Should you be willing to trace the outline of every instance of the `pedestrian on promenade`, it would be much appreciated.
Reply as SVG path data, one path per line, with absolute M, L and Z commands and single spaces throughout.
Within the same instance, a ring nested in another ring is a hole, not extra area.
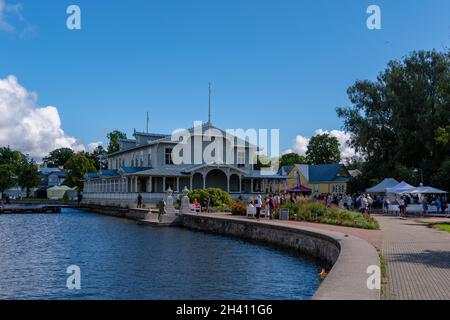
M 201 211 L 200 205 L 197 199 L 195 198 L 193 202 L 194 209 L 196 213 L 199 213 L 200 209 Z
M 406 204 L 405 200 L 403 196 L 401 196 L 398 202 L 399 203 L 400 217 L 402 218 L 406 218 Z
M 427 215 L 428 207 L 428 201 L 426 196 L 423 196 L 422 199 L 421 203 L 422 205 L 422 216 L 426 216 Z
M 266 208 L 266 217 L 268 220 L 272 219 L 272 215 L 274 214 L 275 207 L 275 203 L 273 195 L 270 195 L 268 203 L 268 206 Z
M 137 208 L 141 208 L 142 206 L 143 199 L 141 195 L 142 194 L 139 194 L 137 200 Z
M 256 218 L 259 222 L 260 219 L 260 215 L 262 206 L 262 200 L 261 195 L 258 195 L 256 199 L 256 206 L 255 204 L 256 210 Z

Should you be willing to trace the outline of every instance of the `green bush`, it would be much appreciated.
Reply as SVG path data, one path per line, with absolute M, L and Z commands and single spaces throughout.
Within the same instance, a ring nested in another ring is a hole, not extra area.
M 288 203 L 282 207 L 289 209 L 290 215 L 290 219 L 300 221 L 304 221 L 321 223 L 344 226 L 367 229 L 379 229 L 379 226 L 376 220 L 369 215 L 340 209 L 331 208 L 327 208 L 323 203 L 310 201 L 303 201 L 303 202 L 294 204 Z
M 189 192 L 189 198 L 192 203 L 196 198 L 202 206 L 204 200 L 209 196 L 210 200 L 210 207 L 229 207 L 233 201 L 230 195 L 226 192 L 221 189 L 215 188 L 211 188 L 207 189 L 200 189 Z

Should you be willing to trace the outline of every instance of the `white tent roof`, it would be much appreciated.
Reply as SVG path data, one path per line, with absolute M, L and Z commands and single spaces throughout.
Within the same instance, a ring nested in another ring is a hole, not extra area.
M 396 180 L 392 178 L 387 178 L 385 179 L 377 185 L 373 187 L 366 190 L 366 192 L 371 193 L 385 193 L 387 188 L 391 188 L 399 184 L 400 183 Z
M 402 182 L 393 187 L 389 188 L 386 189 L 386 193 L 409 193 L 410 191 L 415 189 L 415 187 L 411 185 L 410 185 L 404 181 L 402 181 Z
M 407 193 L 420 194 L 445 194 L 449 192 L 447 192 L 436 188 L 425 186 L 421 186 L 423 187 L 417 187 Z

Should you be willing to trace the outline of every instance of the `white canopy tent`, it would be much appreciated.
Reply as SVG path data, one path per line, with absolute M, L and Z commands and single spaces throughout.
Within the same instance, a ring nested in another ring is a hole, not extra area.
M 415 188 L 414 189 L 407 192 L 407 193 L 414 194 L 447 194 L 448 192 L 435 188 L 427 186 L 423 186 Z
M 366 190 L 367 193 L 386 193 L 386 189 L 389 188 L 391 188 L 399 184 L 400 183 L 396 180 L 392 178 L 387 178 L 385 179 L 377 185 L 373 187 Z
M 74 190 L 76 190 L 66 186 L 62 185 L 64 186 L 57 186 L 47 189 L 47 195 L 48 199 L 53 200 L 59 200 L 63 199 L 66 192 Z
M 417 188 L 409 184 L 404 181 L 402 181 L 402 182 L 393 187 L 389 188 L 386 189 L 386 193 L 389 194 L 395 194 L 410 193 L 410 191 L 415 189 Z

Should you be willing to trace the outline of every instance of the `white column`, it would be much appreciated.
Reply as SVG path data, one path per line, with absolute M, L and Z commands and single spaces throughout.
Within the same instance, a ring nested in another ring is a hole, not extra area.
M 242 193 L 242 177 L 243 176 L 239 175 L 239 193 Z
M 177 177 L 177 192 L 180 192 L 180 177 Z
M 134 178 L 134 192 L 137 193 L 138 191 L 138 178 L 136 175 Z
M 202 174 L 203 182 L 203 189 L 206 189 L 206 174 Z
M 254 193 L 254 179 L 251 179 L 251 193 Z
M 163 177 L 163 192 L 166 192 L 166 177 Z
M 148 189 L 151 194 L 153 191 L 153 178 L 151 175 L 149 178 L 149 189 Z
M 231 175 L 227 174 L 227 192 L 230 193 L 230 176 Z
M 193 188 L 193 175 L 191 175 L 190 178 L 190 190 L 194 189 Z

